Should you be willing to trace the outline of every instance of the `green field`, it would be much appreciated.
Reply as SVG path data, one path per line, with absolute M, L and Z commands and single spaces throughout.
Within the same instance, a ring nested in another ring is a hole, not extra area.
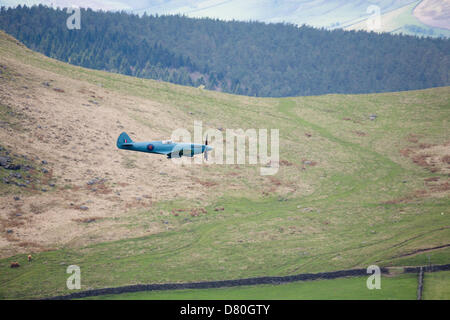
M 444 271 L 446 272 L 425 273 L 424 279 L 423 294 L 423 300 L 450 300 L 450 271 Z
M 155 102 L 182 115 L 182 120 L 192 122 L 191 113 L 206 126 L 230 128 L 278 128 L 280 132 L 280 153 L 281 167 L 275 176 L 259 176 L 259 166 L 241 165 L 211 165 L 193 169 L 193 177 L 197 171 L 216 185 L 207 190 L 209 196 L 186 200 L 182 194 L 172 200 L 157 202 L 149 209 L 137 209 L 117 219 L 121 227 L 135 230 L 153 225 L 168 226 L 165 230 L 151 235 L 79 246 L 61 245 L 34 254 L 33 263 L 27 263 L 25 254 L 0 259 L 0 299 L 38 298 L 71 293 L 66 287 L 66 266 L 73 264 L 81 267 L 83 290 L 143 283 L 184 282 L 312 273 L 366 267 L 373 264 L 384 266 L 424 265 L 428 263 L 428 254 L 434 264 L 450 263 L 450 248 L 435 250 L 430 248 L 450 243 L 450 198 L 444 183 L 448 183 L 447 163 L 441 161 L 448 152 L 450 108 L 450 87 L 405 92 L 361 95 L 332 95 L 275 99 L 236 96 L 85 69 L 58 62 L 18 46 L 3 36 L 0 40 L 0 59 L 14 59 L 29 66 L 101 86 L 114 93 Z M 216 298 L 257 298 L 318 299 L 415 299 L 416 275 L 401 275 L 393 278 L 385 278 L 386 288 L 378 292 L 367 291 L 361 278 L 309 282 L 270 287 L 228 288 L 213 291 Z M 200 298 L 210 295 L 209 291 L 188 291 L 136 294 L 130 298 Z M 433 168 L 418 165 L 401 151 L 409 148 L 413 155 L 424 152 L 437 161 Z M 185 211 L 176 216 L 165 214 L 173 209 L 203 207 L 208 214 L 192 217 Z M 158 125 L 163 133 L 170 133 L 172 128 L 150 122 L 139 113 L 128 109 L 126 113 L 148 126 Z M 436 284 L 433 292 L 425 286 L 425 296 L 449 298 L 446 288 Z M 10 261 L 18 261 L 22 266 L 16 270 L 9 267 Z M 431 249 L 425 253 L 415 254 L 417 249 Z M 374 122 L 368 118 L 372 113 L 378 115 Z M 427 182 L 430 177 L 438 181 Z
M 360 277 L 325 280 L 299 282 L 277 285 L 268 285 L 213 289 L 166 291 L 145 292 L 129 293 L 117 295 L 109 295 L 87 298 L 90 299 L 104 299 L 159 300 L 231 300 L 235 299 L 274 300 L 316 300 L 324 299 L 331 300 L 335 299 L 344 300 L 348 299 L 369 300 L 383 299 L 412 300 L 416 299 L 417 287 L 417 275 L 413 274 L 403 274 L 394 276 L 382 276 L 381 281 L 381 289 L 368 290 L 366 286 L 367 277 Z

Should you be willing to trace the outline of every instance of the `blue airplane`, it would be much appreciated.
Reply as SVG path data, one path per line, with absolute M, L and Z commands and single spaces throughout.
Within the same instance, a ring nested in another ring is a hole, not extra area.
M 210 146 L 208 146 L 208 138 L 206 137 L 205 144 L 183 143 L 175 143 L 169 140 L 161 141 L 138 142 L 134 142 L 124 131 L 119 136 L 117 140 L 117 147 L 120 149 L 143 152 L 159 154 L 166 155 L 168 159 L 173 158 L 181 158 L 182 156 L 193 157 L 194 155 L 204 153 L 205 160 L 208 160 L 208 152 L 214 149 Z

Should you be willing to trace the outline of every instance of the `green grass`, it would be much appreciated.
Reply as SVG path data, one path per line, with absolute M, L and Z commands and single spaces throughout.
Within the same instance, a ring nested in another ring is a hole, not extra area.
M 443 271 L 445 272 L 425 273 L 424 277 L 423 298 L 425 300 L 450 300 L 450 271 Z
M 443 196 L 414 197 L 407 201 L 387 203 L 427 188 L 424 178 L 439 177 L 443 183 L 449 177 L 443 173 L 432 173 L 400 154 L 399 149 L 417 148 L 418 144 L 408 141 L 409 134 L 418 135 L 419 143 L 442 144 L 450 140 L 448 121 L 450 117 L 450 87 L 406 92 L 359 95 L 332 95 L 275 99 L 254 98 L 225 94 L 75 67 L 42 56 L 17 46 L 3 36 L 0 40 L 0 56 L 38 68 L 102 86 L 108 90 L 157 102 L 184 121 L 202 120 L 206 128 L 278 128 L 280 132 L 280 159 L 292 164 L 281 166 L 275 177 L 279 182 L 279 187 L 268 177 L 260 176 L 258 166 L 213 165 L 194 169 L 207 175 L 207 180 L 217 182 L 217 188 L 205 188 L 207 196 L 200 199 L 184 199 L 181 194 L 177 200 L 155 203 L 149 210 L 135 210 L 118 219 L 128 228 L 145 228 L 152 225 L 160 227 L 161 232 L 142 237 L 89 245 L 84 247 L 59 246 L 49 251 L 34 254 L 34 262 L 26 263 L 26 254 L 0 259 L 0 298 L 33 298 L 71 293 L 65 287 L 67 276 L 66 269 L 69 264 L 80 265 L 82 275 L 82 290 L 142 283 L 157 283 L 233 279 L 245 277 L 272 276 L 366 267 L 372 264 L 384 266 L 423 265 L 429 254 L 432 263 L 450 263 L 450 249 L 442 249 L 416 255 L 413 251 L 450 243 L 450 198 Z M 204 207 L 208 213 L 193 218 L 187 211 L 175 216 L 169 213 L 174 209 Z M 145 116 L 128 109 L 132 117 L 141 119 L 142 123 L 153 126 Z M 318 289 L 311 297 L 332 297 L 332 293 L 320 293 Z M 22 266 L 17 269 L 9 269 L 9 262 L 17 260 Z M 318 165 L 302 168 L 304 160 L 314 160 Z M 373 112 L 379 116 L 374 122 L 367 119 Z M 360 298 L 350 292 L 341 298 Z M 122 165 L 133 166 L 133 157 Z M 392 298 L 401 298 L 403 293 L 393 293 Z M 170 132 L 170 128 L 161 127 L 161 133 Z M 214 211 L 215 207 L 224 207 L 224 211 Z
M 116 295 L 109 295 L 85 298 L 87 299 L 112 300 L 110 299 L 127 300 L 203 300 L 317 300 L 323 299 L 332 300 L 412 300 L 416 299 L 417 285 L 417 276 L 413 274 L 403 274 L 393 277 L 381 276 L 381 289 L 368 290 L 366 285 L 367 277 L 361 277 L 299 282 L 277 285 L 266 285 L 211 289 L 185 290 L 160 291 L 128 293 Z
M 423 266 L 431 264 L 437 264 L 435 265 L 444 264 L 448 264 L 449 262 L 450 248 L 446 247 L 448 248 L 444 248 L 437 250 L 418 254 L 414 254 L 410 256 L 403 257 L 394 259 L 392 261 L 386 262 L 391 266 Z
M 396 246 L 414 236 L 421 230 L 426 234 L 432 224 L 428 219 L 434 216 L 439 219 L 441 215 L 420 215 L 418 220 L 414 213 L 402 223 L 392 223 L 389 219 L 372 226 L 364 218 L 348 217 L 345 225 L 324 225 L 322 221 L 329 219 L 326 214 L 314 212 L 298 214 L 296 208 L 297 202 L 289 201 L 278 202 L 269 198 L 264 202 L 251 202 L 245 199 L 237 200 L 233 198 L 219 203 L 227 209 L 219 214 L 208 208 L 208 214 L 187 223 L 184 216 L 172 217 L 166 220 L 173 230 L 145 237 L 98 244 L 79 249 L 69 248 L 35 254 L 32 264 L 27 263 L 24 255 L 1 260 L 0 293 L 3 298 L 13 297 L 22 298 L 71 293 L 65 287 L 67 264 L 75 264 L 81 266 L 82 278 L 82 289 L 142 283 L 157 283 L 231 279 L 256 276 L 279 275 L 337 270 L 355 267 L 366 267 L 371 264 L 396 265 L 391 260 L 405 249 Z M 448 239 L 448 230 L 429 234 L 436 239 Z M 7 262 L 16 260 L 23 266 L 19 269 L 10 269 Z M 427 243 L 431 239 L 423 236 L 411 244 Z M 338 212 L 335 207 L 334 214 L 344 219 L 347 209 Z M 448 261 L 448 251 L 443 250 L 441 260 Z M 443 223 L 436 219 L 435 224 Z M 375 234 L 371 233 L 372 228 L 376 230 Z M 372 214 L 378 213 L 371 209 Z

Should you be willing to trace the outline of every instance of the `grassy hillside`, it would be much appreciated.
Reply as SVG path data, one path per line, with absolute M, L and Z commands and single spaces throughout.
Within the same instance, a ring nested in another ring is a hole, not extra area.
M 450 244 L 449 178 L 450 134 L 448 123 L 450 108 L 450 88 L 368 95 L 332 95 L 278 99 L 237 96 L 80 68 L 59 62 L 29 50 L 12 38 L 0 33 L 0 138 L 3 155 L 7 152 L 13 163 L 21 163 L 20 178 L 10 175 L 12 171 L 0 166 L 1 173 L 10 183 L 0 182 L 0 298 L 34 298 L 66 293 L 67 266 L 73 264 L 81 266 L 82 290 L 139 283 L 180 282 L 327 271 L 368 266 L 422 265 L 428 263 L 449 263 L 449 247 L 433 248 Z M 167 138 L 175 128 L 185 127 L 192 132 L 194 120 L 202 120 L 204 128 L 278 128 L 280 132 L 280 169 L 275 176 L 259 176 L 259 165 L 178 165 L 162 157 L 118 150 L 115 145 L 117 135 L 125 129 L 136 141 Z M 13 270 L 9 266 L 13 260 L 22 266 Z M 34 255 L 31 263 L 25 262 L 28 253 Z

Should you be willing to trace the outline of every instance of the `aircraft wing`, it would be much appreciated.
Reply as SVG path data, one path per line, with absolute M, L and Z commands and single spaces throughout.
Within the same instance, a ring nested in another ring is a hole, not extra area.
M 153 153 L 159 154 L 166 155 L 173 152 L 172 151 L 172 150 L 168 151 L 154 151 Z

